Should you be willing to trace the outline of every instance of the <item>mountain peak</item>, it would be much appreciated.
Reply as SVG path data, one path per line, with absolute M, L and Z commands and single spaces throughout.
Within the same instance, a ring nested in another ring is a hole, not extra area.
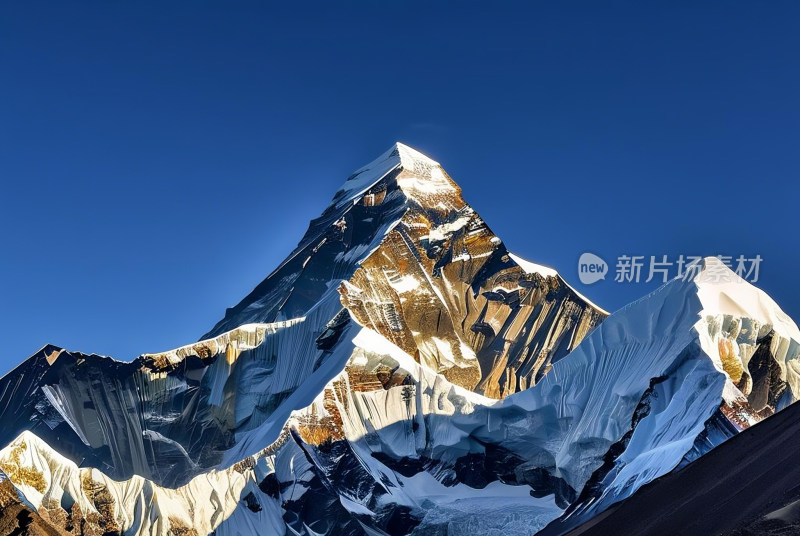
M 697 294 L 705 309 L 721 314 L 752 318 L 772 327 L 775 331 L 784 337 L 800 341 L 800 330 L 794 322 L 767 293 L 750 283 L 719 258 L 710 256 L 702 259 L 700 267 L 693 280 L 697 288 Z
M 329 320 L 344 306 L 356 321 L 384 335 L 392 343 L 453 380 L 458 385 L 497 399 L 533 384 L 551 364 L 569 351 L 608 314 L 577 294 L 553 270 L 510 256 L 502 241 L 462 197 L 460 188 L 437 162 L 398 141 L 378 158 L 351 175 L 319 218 L 315 219 L 293 253 L 201 339 L 210 339 L 248 323 L 265 324 L 307 316 L 315 311 L 326 311 Z M 524 341 L 512 345 L 520 332 L 527 334 Z
M 403 168 L 412 169 L 421 164 L 425 166 L 432 167 L 439 166 L 439 163 L 417 150 L 400 142 L 395 142 L 391 150 L 393 154 L 396 152 Z
M 373 534 L 494 533 L 530 535 L 557 517 L 572 528 L 631 496 L 642 486 L 704 455 L 726 439 L 800 399 L 800 332 L 771 299 L 730 268 L 731 259 L 710 257 L 682 266 L 686 274 L 609 316 L 570 287 L 556 271 L 514 256 L 461 196 L 461 190 L 437 162 L 401 143 L 395 143 L 385 154 L 352 175 L 288 257 L 200 341 L 124 363 L 49 345 L 0 380 L 0 476 L 0 524 L 39 511 L 58 527 L 82 533 L 169 534 Z M 252 262 L 247 250 L 230 254 L 231 262 Z M 284 231 L 277 221 L 268 227 L 266 240 Z
M 407 193 L 425 191 L 430 192 L 443 189 L 450 191 L 458 191 L 458 187 L 449 177 L 445 180 L 446 174 L 439 163 L 420 152 L 400 142 L 395 142 L 390 148 L 373 161 L 354 172 L 339 189 L 334 197 L 332 204 L 336 207 L 340 207 L 348 203 L 355 202 L 391 172 L 398 170 L 406 171 L 406 179 L 413 177 L 413 181 L 406 180 L 400 187 L 406 186 Z

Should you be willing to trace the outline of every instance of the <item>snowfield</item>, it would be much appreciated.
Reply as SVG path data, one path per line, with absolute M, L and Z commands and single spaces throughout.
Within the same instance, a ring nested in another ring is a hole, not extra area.
M 47 346 L 0 381 L 0 479 L 7 478 L 21 503 L 61 529 L 81 515 L 94 530 L 132 535 L 203 534 L 370 534 L 533 534 L 557 519 L 560 530 L 575 527 L 798 399 L 800 391 L 800 331 L 768 295 L 737 277 L 716 258 L 707 258 L 693 279 L 677 279 L 610 315 L 574 291 L 556 271 L 512 255 L 461 196 L 460 189 L 438 163 L 399 143 L 346 181 L 291 255 L 199 341 L 127 363 Z

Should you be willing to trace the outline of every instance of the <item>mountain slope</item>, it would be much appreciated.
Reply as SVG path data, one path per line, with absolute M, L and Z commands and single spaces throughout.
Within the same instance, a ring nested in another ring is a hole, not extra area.
M 354 173 L 338 191 L 329 207 L 311 225 L 295 251 L 203 338 L 214 336 L 243 324 L 299 317 L 328 294 L 335 291 L 359 323 L 377 331 L 459 385 L 497 399 L 534 384 L 552 364 L 574 348 L 586 334 L 608 314 L 573 291 L 554 270 L 526 262 L 521 266 L 462 197 L 460 189 L 437 162 L 399 143 L 375 161 Z
M 797 534 L 800 529 L 800 473 L 795 463 L 796 446 L 800 436 L 800 405 L 794 404 L 778 414 L 750 428 L 679 471 L 663 477 L 647 485 L 630 498 L 571 532 L 568 536 L 589 536 L 615 534 L 646 534 L 652 536 L 692 535 L 699 534 L 737 536 L 761 536 Z
M 0 536 L 16 536 L 22 534 L 30 536 L 63 536 L 67 533 L 50 523 L 42 516 L 23 502 L 19 497 L 17 491 L 4 474 L 0 471 Z
M 621 357 L 642 371 L 633 377 L 640 382 L 647 378 L 651 380 L 650 390 L 633 415 L 634 427 L 603 455 L 603 461 L 586 482 L 580 495 L 569 507 L 560 521 L 562 527 L 576 527 L 637 490 L 641 485 L 696 459 L 733 435 L 797 400 L 798 364 L 800 333 L 795 325 L 766 294 L 737 276 L 715 258 L 707 258 L 691 281 L 673 280 L 657 291 L 627 307 L 629 312 L 626 326 L 613 328 L 605 323 L 595 334 L 600 335 L 610 329 L 614 336 L 637 340 L 622 347 L 623 354 L 633 350 L 634 355 Z M 723 374 L 702 376 L 695 371 L 687 378 L 689 388 L 664 397 L 674 387 L 671 373 L 657 372 L 654 358 L 672 349 L 683 332 L 688 338 L 678 360 L 703 355 L 703 368 L 708 364 Z M 711 393 L 722 400 L 716 409 L 711 402 L 698 414 L 702 398 Z M 617 395 L 620 380 L 611 378 L 604 385 Z M 652 331 L 652 322 L 675 324 L 667 329 Z M 589 426 L 605 426 L 602 411 Z M 761 374 L 764 369 L 780 371 L 773 375 Z M 583 448 L 581 459 L 590 454 Z M 593 408 L 597 402 L 592 401 L 586 405 Z
M 455 386 L 378 333 L 366 328 L 330 328 L 340 332 L 337 354 L 343 356 L 332 377 L 310 393 L 309 404 L 280 421 L 281 430 L 272 441 L 268 420 L 241 437 L 230 459 L 245 453 L 244 445 L 258 445 L 262 450 L 221 471 L 207 470 L 194 482 L 170 491 L 136 476 L 131 482 L 116 482 L 94 469 L 90 480 L 114 498 L 113 515 L 99 518 L 129 531 L 166 534 L 173 524 L 205 532 L 241 534 L 269 525 L 275 533 L 378 534 L 471 534 L 476 531 L 505 530 L 507 534 L 526 534 L 567 513 L 566 524 L 592 515 L 635 492 L 637 488 L 697 456 L 698 445 L 713 446 L 729 436 L 711 432 L 727 421 L 732 436 L 737 430 L 727 414 L 747 423 L 760 419 L 730 378 L 735 363 L 721 359 L 719 341 L 727 341 L 745 357 L 754 333 L 731 326 L 758 323 L 757 332 L 773 333 L 767 346 L 757 344 L 750 357 L 766 352 L 769 360 L 796 358 L 796 338 L 784 339 L 782 333 L 797 331 L 764 294 L 742 281 L 738 287 L 698 280 L 675 281 L 612 315 L 571 354 L 558 361 L 538 385 L 497 402 Z M 10 463 L 13 450 L 25 442 L 20 467 L 43 477 L 44 492 L 23 482 L 14 481 L 32 505 L 62 504 L 65 490 L 76 488 L 80 471 L 38 439 L 25 434 L 0 455 L 0 463 Z M 262 361 L 258 352 L 243 351 L 230 365 L 247 369 Z M 151 358 L 155 362 L 184 363 L 188 347 Z M 170 522 L 153 526 L 147 520 L 158 511 L 172 515 Z M 790 399 L 797 397 L 781 383 L 771 387 Z M 222 338 L 214 340 L 219 352 L 232 346 Z M 92 498 L 85 498 L 82 512 L 92 512 Z M 227 349 L 214 363 L 228 362 Z M 787 353 L 771 354 L 770 348 L 785 348 Z M 702 277 L 717 260 L 708 259 Z M 146 511 L 138 506 L 142 499 L 150 505 Z M 66 494 L 78 503 L 75 490 Z M 281 357 L 272 370 L 281 370 Z
M 7 444 L 25 430 L 32 431 L 77 464 L 97 467 L 116 480 L 138 475 L 164 486 L 182 485 L 209 468 L 229 466 L 275 441 L 290 411 L 305 406 L 341 367 L 352 349 L 353 318 L 385 335 L 419 361 L 461 385 L 497 397 L 534 382 L 556 360 L 566 354 L 605 313 L 580 298 L 552 270 L 524 271 L 507 253 L 503 245 L 461 199 L 458 188 L 435 162 L 399 144 L 346 181 L 322 216 L 313 223 L 295 252 L 214 329 L 212 337 L 175 351 L 142 356 L 131 364 L 47 346 L 0 381 L 0 401 L 4 425 L 0 430 L 0 444 Z
M 199 342 L 125 363 L 47 346 L 0 381 L 0 464 L 26 508 L 74 529 L 77 519 L 89 519 L 104 531 L 131 534 L 472 534 L 479 532 L 530 534 L 558 518 L 560 530 L 570 530 L 636 492 L 643 485 L 697 459 L 735 434 L 798 399 L 800 332 L 767 295 L 737 277 L 714 258 L 706 259 L 689 278 L 678 279 L 609 316 L 576 293 L 554 271 L 514 257 L 461 197 L 460 190 L 435 161 L 399 144 L 347 181 L 292 255 Z

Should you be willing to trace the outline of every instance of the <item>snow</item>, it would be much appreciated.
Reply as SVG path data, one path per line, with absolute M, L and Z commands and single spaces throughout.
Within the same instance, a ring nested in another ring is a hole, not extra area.
M 411 167 L 405 166 L 403 168 L 413 172 L 413 174 L 405 174 L 400 176 L 397 181 L 398 185 L 406 194 L 415 199 L 419 199 L 420 196 L 432 196 L 437 194 L 446 193 L 453 194 L 458 192 L 457 186 L 446 177 L 442 169 L 435 163 L 435 167 L 431 167 L 426 163 L 422 164 L 418 161 Z
M 527 391 L 510 396 L 495 408 L 520 406 L 531 414 L 539 414 L 548 408 L 556 413 L 546 421 L 570 423 L 560 436 L 544 438 L 540 446 L 552 453 L 558 471 L 574 489 L 581 489 L 593 468 L 598 467 L 606 450 L 629 429 L 633 410 L 646 392 L 651 378 L 659 378 L 648 401 L 650 411 L 636 426 L 624 451 L 602 483 L 602 492 L 573 514 L 590 517 L 635 492 L 640 486 L 673 470 L 691 450 L 696 439 L 722 402 L 746 401 L 725 372 L 719 354 L 719 316 L 726 315 L 753 320 L 760 324 L 778 323 L 780 332 L 796 334 L 796 330 L 774 303 L 761 291 L 745 282 L 712 281 L 704 269 L 692 280 L 675 279 L 654 292 L 614 313 L 584 339 L 572 353 L 556 363 L 540 383 Z M 535 433 L 520 436 L 520 448 L 529 448 L 538 443 Z M 496 419 L 502 425 L 493 432 L 506 435 L 506 445 L 518 441 L 506 431 L 502 420 Z M 717 272 L 716 259 L 706 259 L 705 266 Z M 792 338 L 790 354 L 797 356 L 797 339 Z M 798 399 L 798 390 L 793 387 L 792 399 Z
M 378 354 L 382 354 L 390 357 L 394 360 L 404 369 L 413 373 L 414 377 L 423 378 L 427 376 L 434 377 L 438 375 L 418 363 L 404 351 L 381 335 L 367 328 L 362 328 L 352 340 L 354 346 Z M 477 405 L 490 406 L 496 404 L 497 400 L 486 397 L 452 384 L 453 391 L 468 400 L 473 404 Z
M 334 288 L 305 317 L 279 323 L 242 326 L 238 337 L 249 337 L 251 350 L 231 363 L 220 359 L 204 373 L 213 386 L 235 374 L 248 379 L 236 391 L 233 421 L 243 423 L 219 466 L 174 489 L 162 488 L 138 476 L 116 482 L 94 469 L 93 478 L 106 484 L 118 504 L 118 523 L 136 533 L 166 534 L 169 523 L 149 525 L 140 508 L 146 489 L 152 489 L 153 504 L 147 515 L 167 512 L 206 533 L 217 528 L 219 534 L 249 533 L 259 526 L 283 530 L 281 505 L 266 502 L 262 511 L 250 515 L 240 498 L 256 488 L 255 477 L 225 468 L 275 442 L 288 421 L 291 426 L 315 407 L 318 414 L 326 413 L 324 392 L 339 381 L 349 381 L 346 366 L 383 367 L 409 379 L 401 385 L 364 392 L 349 388 L 335 395 L 345 434 L 362 465 L 376 482 L 390 481 L 380 502 L 340 493 L 340 505 L 357 515 L 375 516 L 379 506 L 404 505 L 423 514 L 418 534 L 445 525 L 452 534 L 486 533 L 521 534 L 538 529 L 562 513 L 553 494 L 532 498 L 529 487 L 493 481 L 480 490 L 461 483 L 446 487 L 432 472 L 424 471 L 408 476 L 392 471 L 372 454 L 377 452 L 399 459 L 417 459 L 423 454 L 440 464 L 489 445 L 498 445 L 530 463 L 537 463 L 578 492 L 606 457 L 609 447 L 631 430 L 632 415 L 649 390 L 649 412 L 638 423 L 612 471 L 603 482 L 602 492 L 577 513 L 598 512 L 635 492 L 641 486 L 678 467 L 722 401 L 746 400 L 730 381 L 717 349 L 722 315 L 745 316 L 762 326 L 775 321 L 781 333 L 796 333 L 796 328 L 764 293 L 746 283 L 711 282 L 676 280 L 610 316 L 571 353 L 557 362 L 537 385 L 498 402 L 455 386 L 378 333 L 351 322 L 341 335 L 341 341 L 322 362 L 312 342 L 338 305 Z M 76 488 L 81 472 L 72 462 L 61 457 L 28 432 L 29 453 L 23 463 L 44 472 L 52 497 Z M 274 471 L 282 483 L 296 482 L 286 493 L 299 499 L 306 488 L 299 484 L 313 472 L 308 458 L 297 455 L 291 442 L 268 460 L 261 472 Z M 292 391 L 268 416 L 254 413 L 262 395 Z M 47 397 L 69 417 L 78 400 L 67 400 L 63 392 L 52 391 Z M 456 360 L 448 340 L 430 338 L 445 360 Z M 28 501 L 38 507 L 43 497 L 36 489 L 19 484 Z M 234 337 L 227 333 L 204 343 L 223 351 Z M 172 439 L 147 429 L 144 434 L 160 443 L 171 443 Z M 417 282 L 402 275 L 393 284 L 409 288 Z M 208 400 L 221 405 L 230 391 L 222 390 Z M 264 369 L 262 356 L 274 352 L 278 359 Z M 795 357 L 792 338 L 781 357 Z M 748 351 L 737 346 L 732 355 L 745 360 Z M 475 360 L 474 352 L 461 342 L 464 356 Z M 185 347 L 170 352 L 177 358 L 189 350 Z M 81 430 L 81 419 L 67 422 Z
M 529 486 L 507 484 L 496 480 L 478 488 L 461 483 L 446 486 L 432 472 L 418 471 L 409 475 L 392 470 L 372 454 L 384 454 L 394 458 L 417 459 L 422 451 L 428 455 L 449 457 L 470 451 L 468 432 L 455 424 L 451 417 L 460 416 L 476 424 L 482 422 L 483 414 L 476 419 L 469 417 L 480 408 L 487 409 L 498 402 L 457 387 L 419 363 L 398 347 L 374 331 L 364 328 L 354 338 L 355 351 L 348 364 L 373 369 L 379 365 L 407 378 L 402 385 L 363 392 L 351 388 L 333 389 L 334 384 L 349 381 L 345 372 L 329 383 L 328 387 L 336 400 L 344 431 L 357 460 L 384 493 L 380 497 L 361 493 L 358 498 L 347 493 L 348 485 L 357 485 L 359 489 L 369 489 L 369 484 L 362 480 L 357 483 L 331 482 L 334 487 L 343 486 L 340 503 L 355 514 L 373 514 L 391 505 L 406 506 L 424 519 L 413 534 L 423 534 L 437 526 L 446 526 L 451 534 L 470 534 L 469 529 L 499 530 L 505 526 L 511 531 L 503 534 L 527 534 L 542 527 L 561 513 L 551 497 L 533 498 Z M 319 414 L 324 410 L 325 399 L 321 394 L 314 402 L 316 409 L 308 408 L 294 415 L 298 419 L 308 412 Z M 332 471 L 324 466 L 317 470 Z
M 420 283 L 413 275 L 403 275 L 398 279 L 394 280 L 390 279 L 389 280 L 392 287 L 398 294 L 412 291 L 419 287 Z
M 436 227 L 431 230 L 428 236 L 429 241 L 442 241 L 447 239 L 454 233 L 460 230 L 469 223 L 471 216 L 467 215 L 468 216 L 461 216 L 455 220 Z
M 335 198 L 336 206 L 340 206 L 358 199 L 380 180 L 393 171 L 401 167 L 412 171 L 423 169 L 437 169 L 431 181 L 421 181 L 413 177 L 408 178 L 406 186 L 424 192 L 429 192 L 433 189 L 445 186 L 449 189 L 452 189 L 441 174 L 438 163 L 421 153 L 397 141 L 393 146 L 372 162 L 357 170 L 341 187 Z
M 800 330 L 772 299 L 710 258 L 704 261 L 703 270 L 691 281 L 676 280 L 611 315 L 532 387 L 498 402 L 450 383 L 465 363 L 484 367 L 466 341 L 440 333 L 415 343 L 437 359 L 421 362 L 377 332 L 355 323 L 337 324 L 337 344 L 323 349 L 317 342 L 340 310 L 339 282 L 351 293 L 361 292 L 347 280 L 414 204 L 447 212 L 453 220 L 428 230 L 428 240 L 442 242 L 465 228 L 473 215 L 452 211 L 446 195 L 459 190 L 435 161 L 398 142 L 380 157 L 354 174 L 337 193 L 331 206 L 283 266 L 299 255 L 286 273 L 274 272 L 277 283 L 225 320 L 238 327 L 208 339 L 165 352 L 142 356 L 174 365 L 201 353 L 203 364 L 183 376 L 144 366 L 118 383 L 86 382 L 69 372 L 42 388 L 41 407 L 59 416 L 77 435 L 69 449 L 86 459 L 108 450 L 103 469 L 135 476 L 117 481 L 95 469 L 90 475 L 107 486 L 117 502 L 117 522 L 130 534 L 167 534 L 170 524 L 156 519 L 174 515 L 202 533 L 232 534 L 281 533 L 286 529 L 283 505 L 303 498 L 310 480 L 326 469 L 287 437 L 289 428 L 314 415 L 341 416 L 341 429 L 367 481 L 329 483 L 344 509 L 361 516 L 379 516 L 382 506 L 403 505 L 422 515 L 421 534 L 445 527 L 449 534 L 528 534 L 563 512 L 556 494 L 563 487 L 579 493 L 621 438 L 628 434 L 629 441 L 602 482 L 601 492 L 578 511 L 597 512 L 635 492 L 641 486 L 678 467 L 721 404 L 747 406 L 747 397 L 734 385 L 732 363 L 746 369 L 760 333 L 775 328 L 772 352 L 794 400 L 800 392 Z M 556 484 L 539 498 L 532 497 L 530 486 L 493 481 L 481 488 L 442 482 L 454 473 L 452 464 L 466 455 L 481 455 L 490 446 L 509 453 L 510 463 L 547 472 Z M 27 431 L 0 455 L 7 460 L 12 447 L 26 441 L 23 463 L 43 473 L 51 498 L 67 492 L 88 509 L 94 508 L 81 491 L 80 479 L 87 472 Z M 340 237 L 360 223 L 351 224 L 357 201 L 387 175 L 400 169 L 389 212 L 365 209 L 368 231 L 353 244 Z M 399 295 L 427 285 L 444 305 L 454 288 L 446 279 L 442 291 L 427 271 L 389 272 L 386 279 Z M 257 482 L 273 470 L 282 489 L 280 501 L 267 500 L 257 514 L 242 506 L 246 493 L 259 493 Z M 295 295 L 307 301 L 300 316 L 272 322 L 255 322 L 275 305 L 275 318 L 291 315 L 279 307 Z M 411 475 L 390 469 L 377 455 L 431 463 Z M 369 477 L 386 492 L 378 498 L 337 492 L 334 486 L 370 487 Z M 526 272 L 562 280 L 555 270 L 508 254 Z M 38 507 L 44 495 L 33 487 L 18 483 L 26 498 Z M 239 473 L 230 466 L 253 455 L 258 464 Z M 224 436 L 225 443 L 196 446 L 200 437 Z M 349 370 L 360 367 L 368 380 L 356 386 Z M 397 383 L 376 382 L 377 371 L 390 371 Z M 341 248 L 313 258 L 321 248 L 341 243 Z M 70 367 L 67 357 L 49 361 L 52 367 Z M 648 408 L 632 431 L 634 411 Z M 745 412 L 742 417 L 751 425 L 760 417 Z M 604 312 L 568 285 L 579 299 Z M 455 251 L 451 263 L 469 258 Z M 192 428 L 200 419 L 208 429 Z M 735 334 L 727 327 L 737 320 Z M 170 456 L 155 456 L 154 448 Z
M 173 364 L 181 363 L 188 355 L 195 355 L 197 346 L 202 346 L 208 348 L 212 355 L 224 353 L 228 345 L 232 343 L 236 344 L 237 349 L 241 351 L 251 349 L 260 345 L 266 336 L 273 334 L 280 330 L 288 328 L 305 320 L 305 316 L 292 319 L 269 323 L 253 323 L 245 324 L 211 339 L 207 339 L 163 352 L 152 354 L 144 354 L 142 358 L 162 358 Z
M 365 166 L 354 172 L 351 176 L 342 186 L 337 193 L 334 199 L 337 206 L 341 206 L 353 201 L 363 195 L 366 191 L 391 172 L 401 166 L 402 162 L 396 150 L 396 146 L 393 146 L 379 157 Z
M 347 182 L 342 186 L 334 199 L 336 207 L 341 206 L 349 202 L 356 202 L 371 188 L 392 171 L 402 168 L 406 173 L 400 175 L 397 180 L 397 184 L 409 199 L 413 199 L 419 202 L 421 197 L 434 196 L 441 193 L 458 193 L 458 188 L 445 174 L 438 162 L 415 150 L 401 143 L 397 142 L 387 151 L 374 161 L 355 172 Z
M 526 486 L 505 486 L 495 481 L 482 490 L 471 489 L 469 494 L 456 491 L 450 500 L 443 500 L 430 505 L 421 523 L 411 534 L 415 536 L 440 533 L 440 527 L 445 526 L 447 536 L 493 536 L 530 535 L 543 528 L 561 513 L 561 509 L 550 499 L 535 499 L 531 497 Z M 529 496 L 522 495 L 521 491 Z
M 532 430 L 521 436 L 528 445 L 538 444 L 552 454 L 559 472 L 574 489 L 581 489 L 595 468 L 599 466 L 607 449 L 629 429 L 633 412 L 649 385 L 650 379 L 669 374 L 674 376 L 659 399 L 667 406 L 662 410 L 675 418 L 663 420 L 664 428 L 651 438 L 653 444 L 642 444 L 640 454 L 647 456 L 654 449 L 660 452 L 658 464 L 647 466 L 666 472 L 679 462 L 684 453 L 680 445 L 671 443 L 670 437 L 689 437 L 691 442 L 696 434 L 692 430 L 703 425 L 719 404 L 724 379 L 705 358 L 685 355 L 684 351 L 695 337 L 693 330 L 699 303 L 685 287 L 672 285 L 630 305 L 611 316 L 586 337 L 572 353 L 555 363 L 552 370 L 535 387 L 504 399 L 500 406 L 522 408 L 533 416 L 548 408 L 555 412 L 552 419 L 569 424 L 559 435 L 559 440 L 544 434 L 546 427 L 540 432 Z M 686 407 L 686 396 L 695 392 L 712 393 L 716 390 L 699 385 L 714 381 L 720 385 L 706 403 L 690 409 Z M 652 413 L 641 423 L 658 418 L 658 414 Z M 635 433 L 631 443 L 636 445 L 639 438 Z
M 758 338 L 771 328 L 776 332 L 772 344 L 772 354 L 782 372 L 782 379 L 788 382 L 796 399 L 800 391 L 800 372 L 791 365 L 797 361 L 800 350 L 800 332 L 795 324 L 767 294 L 740 277 L 716 257 L 707 257 L 702 260 L 702 268 L 693 278 L 702 307 L 696 328 L 702 348 L 720 371 L 725 372 L 726 368 L 719 350 L 723 346 L 732 350 L 732 358 L 739 362 L 737 366 L 747 374 L 747 362 L 755 347 Z M 745 402 L 747 399 L 728 377 L 723 397 L 730 406 Z M 754 323 L 751 333 L 745 327 L 736 333 L 726 334 L 722 328 L 726 318 Z M 757 420 L 755 415 L 744 414 L 739 416 L 753 425 Z
M 703 259 L 704 269 L 695 276 L 694 280 L 698 288 L 698 295 L 705 310 L 716 314 L 728 314 L 734 316 L 751 318 L 772 326 L 778 334 L 784 337 L 800 341 L 800 331 L 794 321 L 782 311 L 775 301 L 763 291 L 740 277 L 720 260 L 715 257 L 707 257 Z
M 352 279 L 357 270 L 383 245 L 390 249 L 392 241 L 399 238 L 405 241 L 411 253 L 417 256 L 424 248 L 434 255 L 436 251 L 447 252 L 442 260 L 454 265 L 464 263 L 459 277 L 478 277 L 471 270 L 496 252 L 500 242 L 461 197 L 458 187 L 435 161 L 401 144 L 397 144 L 375 161 L 361 169 L 346 183 L 320 218 L 314 221 L 298 248 L 302 250 L 282 272 L 276 272 L 259 285 L 254 293 L 228 312 L 225 319 L 211 331 L 217 333 L 246 322 L 265 322 L 305 315 L 323 287 L 332 289 L 330 278 L 346 282 Z M 465 316 L 476 316 L 468 299 L 462 296 L 461 281 L 451 285 L 424 262 L 416 263 L 421 270 L 413 269 L 391 274 L 389 283 L 400 296 L 401 304 L 408 305 L 409 292 L 417 287 L 448 308 L 467 299 L 449 314 L 463 316 L 451 319 L 453 325 L 463 324 Z M 561 317 L 578 314 L 572 304 L 559 305 L 550 315 L 545 314 L 534 329 L 550 334 L 543 337 L 533 336 L 530 344 L 537 345 L 536 339 L 542 338 L 547 347 L 542 354 L 537 348 L 542 363 L 550 355 L 563 355 L 577 337 L 581 336 L 604 317 L 589 310 L 595 305 L 582 303 L 580 298 L 563 296 L 557 300 L 569 300 L 588 313 L 579 320 L 562 321 Z M 378 183 L 387 192 L 381 204 L 365 208 L 357 201 Z M 525 361 L 517 367 L 527 371 L 527 377 L 519 385 L 529 385 L 539 366 Z M 414 344 L 428 346 L 432 353 L 447 357 L 448 351 L 436 352 L 436 341 L 425 341 L 415 338 Z M 496 322 L 495 329 L 502 329 L 504 308 L 488 313 Z M 495 385 L 500 377 L 496 375 L 485 391 L 499 397 L 503 391 Z M 529 314 L 538 315 L 527 307 L 522 313 L 511 312 L 521 320 L 514 327 L 519 328 Z M 526 266 L 549 276 L 556 273 L 550 269 L 529 262 Z M 493 246 L 471 241 L 473 236 L 484 235 L 490 238 Z M 472 373 L 476 379 L 493 368 L 473 366 Z M 438 369 L 435 356 L 425 355 L 426 364 Z M 454 344 L 450 352 L 457 357 L 463 352 Z M 508 340 L 510 352 L 519 352 L 517 345 Z M 384 296 L 372 301 L 387 302 L 395 297 Z M 454 364 L 464 366 L 464 360 L 457 359 Z M 569 332 L 568 338 L 559 336 L 565 330 Z M 441 243 L 453 240 L 452 247 Z M 505 361 L 510 364 L 516 357 L 512 356 Z M 554 323 L 556 327 L 550 331 L 549 323 Z M 458 292 L 460 297 L 451 296 L 451 292 Z M 373 223 L 365 223 L 365 215 Z M 374 263 L 367 263 L 366 272 Z M 380 263 L 386 260 L 372 258 Z
M 430 168 L 439 166 L 439 163 L 420 152 L 400 142 L 396 142 L 394 146 L 399 154 L 400 160 L 403 167 L 410 169 L 421 166 Z
M 537 273 L 545 277 L 558 277 L 558 272 L 551 268 L 528 261 L 514 254 L 509 252 L 509 257 L 527 273 Z
M 242 493 L 248 483 L 247 477 L 233 469 L 225 471 L 211 471 L 195 478 L 184 486 L 174 489 L 163 488 L 136 476 L 126 481 L 114 481 L 97 469 L 81 468 L 55 451 L 33 433 L 26 431 L 9 445 L 0 451 L 0 460 L 7 462 L 12 459 L 12 451 L 17 451 L 21 467 L 40 473 L 44 484 L 44 493 L 32 485 L 16 482 L 25 500 L 36 509 L 40 508 L 45 497 L 59 501 L 65 494 L 78 503 L 84 513 L 96 512 L 92 499 L 86 495 L 83 480 L 88 477 L 107 488 L 114 501 L 114 519 L 125 533 L 159 536 L 172 534 L 168 518 L 177 519 L 194 528 L 201 534 L 208 534 L 224 519 L 228 518 L 238 507 Z

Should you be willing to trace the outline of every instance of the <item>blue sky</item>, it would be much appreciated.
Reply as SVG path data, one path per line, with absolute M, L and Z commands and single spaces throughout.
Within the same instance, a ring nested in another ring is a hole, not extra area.
M 795 319 L 799 319 L 797 212 L 800 134 L 800 40 L 798 3 L 556 3 L 335 2 L 276 5 L 237 2 L 127 3 L 6 2 L 0 10 L 0 185 L 1 189 L 0 323 L 4 343 L 0 371 L 6 371 L 46 343 L 125 359 L 187 343 L 204 333 L 286 256 L 348 175 L 400 140 L 438 159 L 462 187 L 466 198 L 513 251 L 528 259 L 555 267 L 575 286 L 607 309 L 615 309 L 653 289 L 652 285 L 601 281 L 588 287 L 577 282 L 577 258 L 588 250 L 612 262 L 620 255 L 762 255 L 759 284 Z

